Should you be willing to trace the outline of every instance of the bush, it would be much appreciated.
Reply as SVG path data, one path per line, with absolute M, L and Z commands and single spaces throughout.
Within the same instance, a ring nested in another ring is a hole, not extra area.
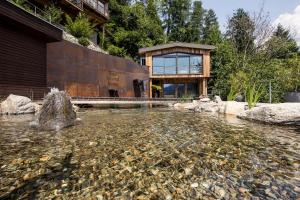
M 88 46 L 90 43 L 88 39 L 84 37 L 82 37 L 78 39 L 78 43 L 84 46 Z
M 59 24 L 61 22 L 62 18 L 62 13 L 63 13 L 61 9 L 56 7 L 53 3 L 52 5 L 48 6 L 45 7 L 45 10 L 43 14 L 43 18 L 47 19 L 45 20 L 52 22 L 50 23 L 55 23 Z
M 76 18 L 74 21 L 73 21 L 69 15 L 66 15 L 66 19 L 67 23 L 66 27 L 67 31 L 75 37 L 78 38 L 85 38 L 87 39 L 91 37 L 94 32 L 94 29 L 95 25 L 91 24 L 89 21 L 88 17 L 85 15 L 80 13 Z

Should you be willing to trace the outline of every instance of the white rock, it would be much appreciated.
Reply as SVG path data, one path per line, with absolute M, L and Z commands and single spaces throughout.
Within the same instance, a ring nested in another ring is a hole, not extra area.
M 0 104 L 2 114 L 24 114 L 35 113 L 36 109 L 38 106 L 37 104 L 32 102 L 28 97 L 21 96 L 10 94 L 5 101 L 2 102 L 1 105 Z
M 300 103 L 282 103 L 280 104 L 267 104 L 258 106 L 244 112 L 238 115 L 239 118 L 250 120 L 258 121 L 266 123 L 277 124 L 287 124 L 300 125 Z
M 224 102 L 219 106 L 220 110 L 219 112 L 224 114 L 237 115 L 238 115 L 244 112 L 245 110 L 245 106 L 248 104 L 244 102 L 229 101 L 225 101 L 227 102 Z
M 209 102 L 210 100 L 210 98 L 204 98 L 200 99 L 200 102 Z
M 78 112 L 80 108 L 76 105 L 73 104 L 72 107 L 75 112 Z
M 214 98 L 214 102 L 217 103 L 222 103 L 223 102 L 220 96 L 215 96 Z
M 191 186 L 193 188 L 197 188 L 198 187 L 198 183 L 192 183 Z
M 203 102 L 199 104 L 198 110 L 202 112 L 207 112 L 214 113 L 219 112 L 219 107 L 217 103 L 213 102 Z

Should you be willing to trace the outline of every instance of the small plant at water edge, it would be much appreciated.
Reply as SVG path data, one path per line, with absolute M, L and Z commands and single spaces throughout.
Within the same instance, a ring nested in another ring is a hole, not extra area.
M 262 87 L 260 85 L 257 89 L 255 84 L 251 85 L 248 85 L 246 88 L 246 98 L 249 110 L 250 109 L 254 107 L 255 107 L 258 102 L 260 97 L 261 97 L 264 91 Z

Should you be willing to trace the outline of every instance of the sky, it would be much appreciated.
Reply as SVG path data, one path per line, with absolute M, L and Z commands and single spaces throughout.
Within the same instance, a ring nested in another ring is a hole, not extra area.
M 251 13 L 258 12 L 263 7 L 265 12 L 270 14 L 269 15 L 274 26 L 279 23 L 287 28 L 291 29 L 299 45 L 300 43 L 300 0 L 202 0 L 204 9 L 212 9 L 216 12 L 220 25 L 221 30 L 224 31 L 226 26 L 226 23 L 229 17 L 231 17 L 234 11 L 239 8 L 243 8 Z

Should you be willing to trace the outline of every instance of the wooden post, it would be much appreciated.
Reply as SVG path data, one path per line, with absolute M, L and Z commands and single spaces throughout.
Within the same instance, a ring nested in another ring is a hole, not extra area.
M 164 96 L 164 80 L 161 80 L 160 83 L 162 90 L 161 91 L 160 98 L 163 98 Z
M 202 94 L 202 90 L 203 92 L 202 87 L 202 82 L 201 84 L 202 80 L 200 79 L 199 78 L 198 82 L 199 96 L 203 95 Z
M 149 82 L 149 98 L 152 98 L 152 79 L 150 79 Z
M 207 81 L 204 77 L 203 79 L 202 85 L 203 89 L 202 92 L 203 96 L 207 96 Z

